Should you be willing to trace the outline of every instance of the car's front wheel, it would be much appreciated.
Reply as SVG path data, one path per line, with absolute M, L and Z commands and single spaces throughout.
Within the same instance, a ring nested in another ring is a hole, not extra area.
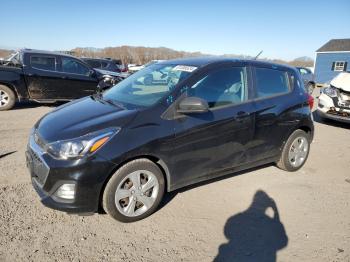
M 296 171 L 302 167 L 305 163 L 308 157 L 310 149 L 310 138 L 309 134 L 302 130 L 298 129 L 292 133 L 286 142 L 282 151 L 281 157 L 279 161 L 277 162 L 277 166 L 282 169 L 288 171 Z
M 137 159 L 126 164 L 117 170 L 109 180 L 105 188 L 103 195 L 103 207 L 105 211 L 115 219 L 124 222 L 133 222 L 145 218 L 154 212 L 157 208 L 164 194 L 165 184 L 163 173 L 157 165 L 148 159 Z

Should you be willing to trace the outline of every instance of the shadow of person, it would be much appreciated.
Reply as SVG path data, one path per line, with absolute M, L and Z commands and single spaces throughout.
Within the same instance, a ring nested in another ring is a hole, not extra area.
M 220 246 L 219 249 L 219 255 L 213 260 L 217 262 L 226 261 L 259 261 L 264 262 L 271 261 L 276 261 L 276 255 L 277 251 L 282 249 L 288 245 L 288 239 L 284 227 L 280 220 L 278 210 L 275 201 L 271 198 L 263 191 L 259 190 L 255 194 L 253 201 L 249 208 L 245 211 L 229 218 L 224 229 L 224 233 L 229 242 Z

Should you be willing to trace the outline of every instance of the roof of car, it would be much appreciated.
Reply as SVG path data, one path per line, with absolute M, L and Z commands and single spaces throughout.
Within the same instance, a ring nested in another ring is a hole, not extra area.
M 21 49 L 20 52 L 25 53 L 43 54 L 52 55 L 57 55 L 71 57 L 76 58 L 78 58 L 72 55 L 61 52 L 55 51 L 40 50 L 34 49 Z
M 224 57 L 216 56 L 210 56 L 206 57 L 199 57 L 183 58 L 179 59 L 167 60 L 159 63 L 162 64 L 179 64 L 187 66 L 191 66 L 202 67 L 213 63 L 228 62 L 248 62 L 252 64 L 270 66 L 276 66 L 288 68 L 292 68 L 293 69 L 294 67 L 288 65 L 282 64 L 278 64 L 266 61 L 249 59 L 240 59 Z
M 113 62 L 113 60 L 104 58 L 93 58 L 83 57 L 80 59 L 84 60 L 88 60 L 101 61 L 109 62 Z
M 344 51 L 350 51 L 350 38 L 346 39 L 333 39 L 329 41 L 316 51 L 317 52 L 325 52 Z

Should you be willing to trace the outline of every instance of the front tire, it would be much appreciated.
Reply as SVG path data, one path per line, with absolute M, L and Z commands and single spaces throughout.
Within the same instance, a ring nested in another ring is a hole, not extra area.
M 147 159 L 136 159 L 124 165 L 115 172 L 108 182 L 104 191 L 102 203 L 104 210 L 115 219 L 122 222 L 133 222 L 144 218 L 152 214 L 157 208 L 163 196 L 165 188 L 165 182 L 163 174 L 159 167 L 154 163 Z
M 14 107 L 16 98 L 15 93 L 8 87 L 4 85 L 0 85 L 0 111 L 4 111 L 12 109 Z
M 308 157 L 310 149 L 310 135 L 302 130 L 298 129 L 291 134 L 284 146 L 282 152 L 280 160 L 277 162 L 277 166 L 281 169 L 291 172 L 297 171 L 299 169 L 304 165 Z

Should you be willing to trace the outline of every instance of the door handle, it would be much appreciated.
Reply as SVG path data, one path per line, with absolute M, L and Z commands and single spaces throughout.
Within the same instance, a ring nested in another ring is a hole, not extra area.
M 34 73 L 35 74 L 31 73 L 26 74 L 30 77 L 37 77 L 38 75 Z
M 246 117 L 247 117 L 251 114 L 250 113 L 243 111 L 239 111 L 237 114 L 236 118 L 239 119 Z

